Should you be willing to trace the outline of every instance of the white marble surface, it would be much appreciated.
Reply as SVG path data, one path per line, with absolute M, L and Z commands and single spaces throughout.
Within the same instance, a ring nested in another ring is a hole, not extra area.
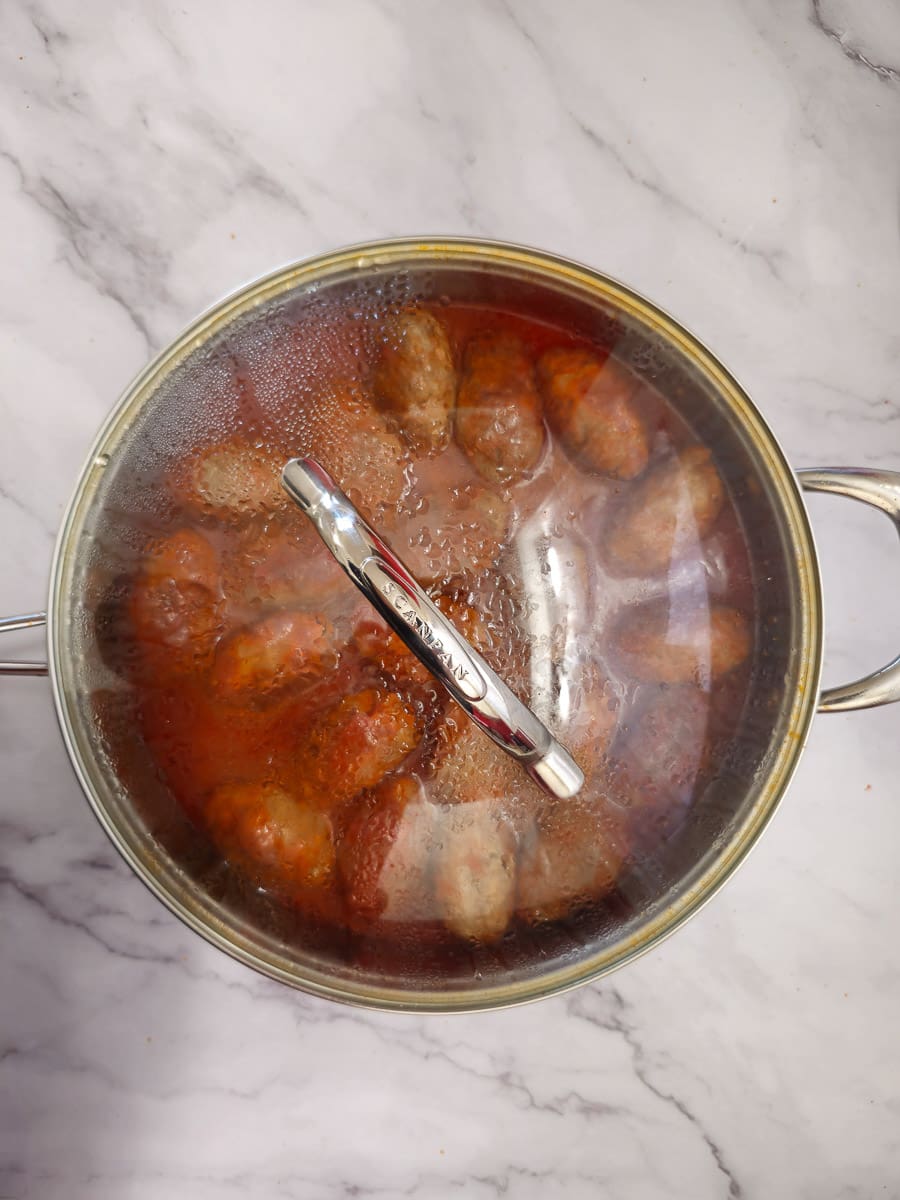
M 286 260 L 359 239 L 408 232 L 473 232 L 540 245 L 598 265 L 653 297 L 702 335 L 754 393 L 796 464 L 900 464 L 900 15 L 895 0 L 649 0 L 645 3 L 440 0 L 197 0 L 67 4 L 59 0 L 25 0 L 0 6 L 0 418 L 0 613 L 41 605 L 54 530 L 92 433 L 131 375 L 198 310 L 245 279 Z M 79 793 L 61 748 L 45 680 L 0 683 L 0 1197 L 56 1200 L 391 1197 L 810 1198 L 900 1196 L 899 712 L 820 718 L 790 796 L 759 848 L 729 887 L 675 939 L 604 983 L 509 1014 L 427 1019 L 365 1014 L 302 998 L 239 967 L 182 927 L 120 864 Z M 827 675 L 834 681 L 889 657 L 899 642 L 897 537 L 880 517 L 822 500 L 812 506 L 825 563 L 829 610 Z

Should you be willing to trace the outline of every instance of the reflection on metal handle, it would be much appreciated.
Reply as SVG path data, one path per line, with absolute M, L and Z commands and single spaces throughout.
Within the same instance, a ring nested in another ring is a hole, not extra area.
M 0 661 L 0 675 L 37 676 L 45 676 L 49 673 L 47 663 L 18 661 Z M 0 618 L 0 633 L 16 631 L 46 625 L 46 613 L 42 612 L 28 614 L 6 618 Z
M 290 460 L 281 475 L 284 488 L 313 522 L 323 540 L 348 575 L 399 636 L 474 721 L 487 734 L 519 763 L 550 794 L 565 799 L 579 792 L 585 779 L 579 767 L 536 715 L 519 700 L 439 610 L 380 536 L 369 526 L 323 468 L 312 458 Z
M 900 472 L 844 468 L 835 469 L 801 470 L 798 474 L 803 490 L 831 493 L 859 500 L 878 508 L 889 516 L 900 534 Z M 826 689 L 821 693 L 818 709 L 823 712 L 837 712 L 878 706 L 900 700 L 900 655 L 886 666 L 849 684 Z

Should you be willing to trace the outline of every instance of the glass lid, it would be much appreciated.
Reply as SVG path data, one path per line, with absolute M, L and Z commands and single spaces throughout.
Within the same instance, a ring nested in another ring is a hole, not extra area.
M 388 1005 L 426 996 L 434 1008 L 515 999 L 570 980 L 587 961 L 602 969 L 650 939 L 734 844 L 756 836 L 791 765 L 788 733 L 809 715 L 799 689 L 817 670 L 808 588 L 795 548 L 806 532 L 778 454 L 749 405 L 740 412 L 693 346 L 653 324 L 631 294 L 580 282 L 551 264 L 474 250 L 444 257 L 414 248 L 276 276 L 216 312 L 143 376 L 107 430 L 70 515 L 56 635 L 68 638 L 59 668 L 69 731 L 103 820 L 146 879 L 209 937 L 270 973 L 330 995 Z M 575 758 L 586 780 L 571 799 L 551 797 L 461 709 L 347 577 L 309 519 L 280 486 L 285 462 L 312 455 L 334 479 L 460 633 Z

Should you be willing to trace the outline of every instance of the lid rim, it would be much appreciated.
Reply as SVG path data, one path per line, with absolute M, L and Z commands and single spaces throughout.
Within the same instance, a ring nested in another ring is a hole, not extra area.
M 180 919 L 209 942 L 262 974 L 313 995 L 382 1011 L 423 1012 L 476 1012 L 519 1005 L 569 990 L 610 973 L 650 950 L 678 929 L 712 898 L 746 857 L 773 816 L 799 763 L 815 708 L 822 662 L 822 594 L 817 555 L 800 487 L 775 436 L 743 388 L 700 339 L 653 302 L 601 272 L 554 254 L 491 239 L 404 237 L 353 245 L 283 266 L 235 290 L 208 308 L 138 373 L 115 404 L 97 434 L 64 513 L 52 557 L 49 582 L 47 644 L 54 705 L 63 740 L 78 781 L 102 828 L 141 880 Z M 558 277 L 560 272 L 578 280 L 590 290 L 619 299 L 683 351 L 713 379 L 729 407 L 762 450 L 772 489 L 794 538 L 804 641 L 791 706 L 790 736 L 783 745 L 780 760 L 768 778 L 768 791 L 703 877 L 686 895 L 615 953 L 602 952 L 577 964 L 519 984 L 494 986 L 476 991 L 434 991 L 340 986 L 320 978 L 320 973 L 285 970 L 217 930 L 212 918 L 190 908 L 132 847 L 97 791 L 75 736 L 64 674 L 71 666 L 65 612 L 70 599 L 65 584 L 77 520 L 97 479 L 97 461 L 110 439 L 128 427 L 142 408 L 150 383 L 169 371 L 202 339 L 272 293 L 289 289 L 301 280 L 322 281 L 346 266 L 360 271 L 371 265 L 396 265 L 394 256 L 416 262 L 472 258 L 523 266 Z

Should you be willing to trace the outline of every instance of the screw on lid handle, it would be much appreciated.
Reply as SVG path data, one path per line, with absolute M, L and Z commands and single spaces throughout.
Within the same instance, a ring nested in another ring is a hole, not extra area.
M 403 641 L 479 727 L 518 762 L 544 790 L 561 799 L 575 795 L 584 784 L 583 772 L 535 714 L 523 704 L 437 607 L 382 538 L 367 523 L 325 470 L 312 457 L 288 461 L 282 472 L 282 486 L 313 523 L 327 547 L 351 579 Z

